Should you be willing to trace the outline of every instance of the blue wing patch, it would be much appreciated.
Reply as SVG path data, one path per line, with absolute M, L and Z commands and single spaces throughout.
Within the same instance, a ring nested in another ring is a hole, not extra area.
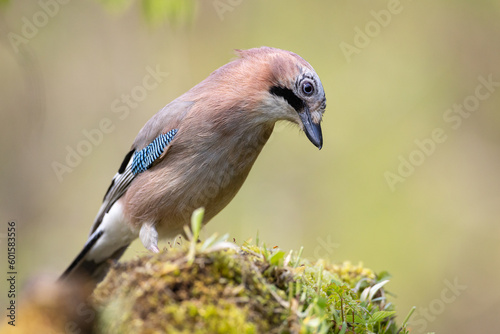
M 133 159 L 132 165 L 131 165 L 133 174 L 136 175 L 140 173 L 145 171 L 151 167 L 155 160 L 159 158 L 164 151 L 165 147 L 172 141 L 178 130 L 174 129 L 166 133 L 159 136 L 155 139 L 146 147 L 139 151 L 135 152 Z

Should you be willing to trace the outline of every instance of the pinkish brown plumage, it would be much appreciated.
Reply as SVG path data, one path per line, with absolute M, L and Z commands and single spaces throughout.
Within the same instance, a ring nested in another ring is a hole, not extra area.
M 149 250 L 158 251 L 157 242 L 159 238 L 171 238 L 183 232 L 183 226 L 189 223 L 191 214 L 196 208 L 205 207 L 205 224 L 228 204 L 242 186 L 258 155 L 270 136 L 276 122 L 282 120 L 298 124 L 315 146 L 322 148 L 322 137 L 320 124 L 326 104 L 325 94 L 320 80 L 312 67 L 301 57 L 291 52 L 273 48 L 264 47 L 236 52 L 240 57 L 216 70 L 203 81 L 159 111 L 142 128 L 108 190 L 90 233 L 89 240 L 81 253 L 61 277 L 86 274 L 99 281 L 109 269 L 109 259 L 116 260 L 121 256 L 131 241 L 138 237 Z M 173 139 L 167 134 L 174 129 Z

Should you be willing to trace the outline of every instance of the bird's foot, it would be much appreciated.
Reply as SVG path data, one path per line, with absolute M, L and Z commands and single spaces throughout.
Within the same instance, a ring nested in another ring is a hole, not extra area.
M 154 225 L 153 224 L 143 223 L 139 233 L 139 237 L 145 248 L 155 253 L 159 253 L 158 242 L 158 233 Z

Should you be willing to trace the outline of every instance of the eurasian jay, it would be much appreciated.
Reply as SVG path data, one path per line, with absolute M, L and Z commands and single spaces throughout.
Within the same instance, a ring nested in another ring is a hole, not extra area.
M 118 260 L 132 241 L 138 237 L 149 251 L 158 252 L 157 241 L 161 238 L 172 238 L 183 233 L 183 226 L 189 223 L 192 212 L 199 207 L 205 207 L 203 224 L 207 223 L 229 203 L 241 187 L 262 148 L 270 136 L 277 121 L 285 120 L 299 125 L 311 142 L 321 150 L 323 140 L 320 124 L 326 105 L 325 93 L 320 79 L 310 64 L 295 53 L 270 47 L 263 47 L 246 50 L 237 50 L 239 58 L 219 68 L 200 83 L 156 113 L 141 129 L 107 191 L 84 248 L 60 278 L 85 275 L 97 282 L 103 278 L 114 261 Z

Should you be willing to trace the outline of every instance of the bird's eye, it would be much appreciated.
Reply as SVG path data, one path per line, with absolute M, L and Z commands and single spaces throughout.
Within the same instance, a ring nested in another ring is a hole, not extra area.
M 302 83 L 302 87 L 301 88 L 304 95 L 309 96 L 313 94 L 314 92 L 314 88 L 313 84 L 309 81 L 306 81 Z

